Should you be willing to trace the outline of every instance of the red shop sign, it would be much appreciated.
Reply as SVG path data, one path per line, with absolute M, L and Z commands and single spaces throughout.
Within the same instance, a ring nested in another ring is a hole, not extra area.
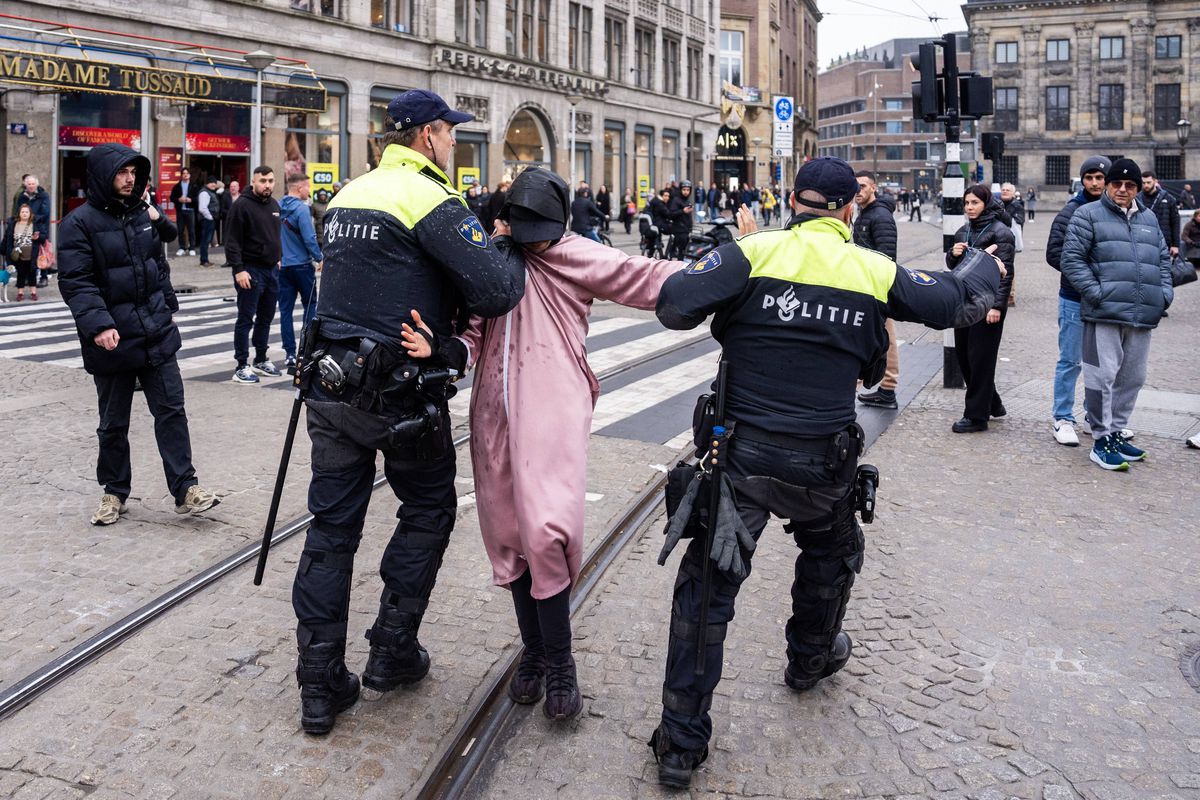
M 102 128 L 73 126 L 60 126 L 58 144 L 62 146 L 92 147 L 103 144 L 112 143 L 121 144 L 140 151 L 141 141 L 141 134 L 139 130 Z
M 189 152 L 246 153 L 250 153 L 250 138 L 246 136 L 239 136 L 197 133 L 187 133 L 186 138 L 186 147 Z
M 175 219 L 175 209 L 170 202 L 170 195 L 173 188 L 179 181 L 181 176 L 183 152 L 182 148 L 176 147 L 159 147 L 158 179 L 159 205 L 165 210 L 169 218 Z

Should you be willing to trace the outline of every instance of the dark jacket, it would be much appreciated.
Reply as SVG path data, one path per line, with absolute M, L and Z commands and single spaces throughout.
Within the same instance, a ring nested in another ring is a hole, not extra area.
M 589 196 L 577 196 L 571 205 L 571 231 L 580 234 L 586 234 L 604 218 L 602 213 Z
M 194 177 L 189 179 L 188 192 L 188 196 L 192 202 L 188 204 L 181 204 L 180 200 L 183 195 L 182 188 L 182 182 L 177 182 L 172 188 L 170 195 L 170 201 L 177 211 L 188 211 L 195 212 L 197 208 L 199 195 L 202 186 Z
M 166 363 L 181 346 L 181 337 L 171 315 L 178 307 L 157 224 L 152 224 L 142 197 L 150 172 L 150 161 L 126 146 L 106 143 L 92 149 L 87 156 L 87 202 L 70 213 L 61 223 L 58 248 L 59 284 L 63 298 L 72 312 L 81 343 L 84 368 L 91 374 L 113 374 Z M 132 162 L 138 170 L 134 192 L 128 200 L 117 197 L 112 187 L 118 169 Z M 109 352 L 94 344 L 95 335 L 115 327 L 120 339 L 117 348 Z
M 11 217 L 16 218 L 20 205 L 26 204 L 30 206 L 34 224 L 34 232 L 41 235 L 34 242 L 36 247 L 49 238 L 50 204 L 49 195 L 43 187 L 39 186 L 33 198 L 28 197 L 22 187 L 14 196 Z
M 1026 219 L 1026 211 L 1024 203 L 1019 199 L 1015 197 L 1007 201 L 1001 201 L 1004 212 L 1008 215 L 1011 221 L 1006 223 L 1010 228 L 1015 224 L 1024 226 Z
M 260 198 L 253 191 L 241 192 L 237 201 L 232 204 L 226 226 L 224 245 L 227 263 L 234 274 L 243 271 L 246 267 L 275 268 L 282 258 L 280 205 L 273 197 Z
M 483 214 L 477 215 L 484 227 L 486 233 L 490 236 L 494 228 L 494 224 L 504 206 L 507 201 L 508 190 L 499 189 L 491 193 L 489 198 L 483 209 Z
M 1098 200 L 1101 195 L 1093 197 L 1081 189 L 1076 195 L 1069 200 L 1058 214 L 1052 224 L 1046 250 L 1046 259 L 1048 264 L 1061 273 L 1060 258 L 1070 220 L 1078 208 L 1088 203 Z M 1080 301 L 1080 296 L 1064 275 L 1060 275 L 1060 287 L 1059 294 L 1062 298 L 1076 302 Z
M 897 229 L 894 216 L 895 202 L 889 195 L 877 194 L 875 200 L 861 211 L 854 225 L 853 234 L 855 244 L 877 251 L 895 261 L 897 257 Z
M 1071 219 L 1060 262 L 1063 274 L 1081 295 L 1081 317 L 1086 321 L 1124 324 L 1140 328 L 1154 328 L 1173 299 L 1173 287 L 1170 270 L 1171 258 L 1156 217 L 1136 199 L 1138 209 L 1131 219 L 1106 193 L 1099 201 L 1079 208 Z
M 691 196 L 684 198 L 681 193 L 672 196 L 667 206 L 666 215 L 669 221 L 669 232 L 674 235 L 688 236 L 693 228 L 693 216 L 692 211 L 686 210 L 691 205 L 694 209 L 694 202 Z
M 668 205 L 662 201 L 660 197 L 656 195 L 651 197 L 647 202 L 645 210 L 651 217 L 652 224 L 658 227 L 660 233 L 664 234 L 669 232 L 670 220 L 668 214 Z
M 1007 273 L 1000 281 L 999 288 L 992 308 L 1005 313 L 1014 276 L 1015 237 L 1010 227 L 1003 222 L 1001 216 L 1002 204 L 994 198 L 976 220 L 969 221 L 955 233 L 954 242 L 965 242 L 977 249 L 983 250 L 994 244 L 998 246 L 993 254 L 1004 263 Z M 946 264 L 953 270 L 961 259 L 955 256 L 952 250 L 946 253 Z
M 1150 211 L 1155 215 L 1168 247 L 1179 247 L 1179 210 L 1177 200 L 1167 190 L 1159 186 L 1155 193 L 1149 195 L 1144 192 L 1139 193 L 1138 200 Z
M 596 207 L 604 214 L 605 218 L 610 218 L 612 207 L 612 197 L 611 192 L 606 191 L 602 191 L 596 193 L 595 200 Z

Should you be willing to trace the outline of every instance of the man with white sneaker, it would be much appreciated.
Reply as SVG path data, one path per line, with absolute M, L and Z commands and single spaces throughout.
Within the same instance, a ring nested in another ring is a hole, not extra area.
M 1080 315 L 1080 296 L 1064 275 L 1060 279 L 1058 318 L 1058 337 L 1059 357 L 1055 369 L 1053 407 L 1053 436 L 1060 445 L 1078 447 L 1079 441 L 1075 428 L 1074 407 L 1077 380 L 1081 370 L 1083 325 Z M 1106 173 L 1111 166 L 1110 160 L 1100 155 L 1093 155 L 1084 161 L 1080 170 L 1082 189 L 1069 200 L 1053 221 L 1046 249 L 1046 262 L 1061 273 L 1060 260 L 1068 226 L 1072 217 L 1079 208 L 1100 198 L 1104 193 Z
M 1146 452 L 1130 444 L 1123 433 L 1145 379 L 1151 336 L 1173 299 L 1170 253 L 1155 216 L 1137 197 L 1141 184 L 1141 169 L 1131 159 L 1120 158 L 1107 171 L 1104 197 L 1079 209 L 1070 221 L 1060 260 L 1061 272 L 1081 296 L 1080 313 L 1083 323 L 1082 357 L 1085 388 L 1085 408 L 1095 442 L 1089 458 L 1104 470 L 1128 471 L 1129 463 L 1146 459 Z
M 238 366 L 231 380 L 240 384 L 258 384 L 260 375 L 279 377 L 282 373 L 267 357 L 269 336 L 277 305 L 280 265 L 282 254 L 280 205 L 272 196 L 276 178 L 271 166 L 255 166 L 249 191 L 243 193 L 231 207 L 225 242 L 227 264 L 232 271 L 237 295 L 238 315 L 234 330 L 234 355 Z M 255 350 L 255 357 L 251 365 L 249 354 L 251 339 Z

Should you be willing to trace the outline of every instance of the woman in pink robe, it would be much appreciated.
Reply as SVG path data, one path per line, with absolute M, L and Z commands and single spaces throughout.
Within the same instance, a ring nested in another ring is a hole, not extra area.
M 571 718 L 582 708 L 570 649 L 569 594 L 582 562 L 588 438 L 600 385 L 587 362 L 586 341 L 591 304 L 598 298 L 649 311 L 655 307 L 662 282 L 685 264 L 630 255 L 575 234 L 565 236 L 567 185 L 554 173 L 535 168 L 521 174 L 510 189 L 508 203 L 496 228 L 497 235 L 511 233 L 512 240 L 497 239 L 497 247 L 522 246 L 526 269 L 525 297 L 505 318 L 474 319 L 462 337 L 476 370 L 471 399 L 471 451 L 481 532 L 492 565 L 494 584 L 510 587 L 526 652 L 509 692 L 515 701 L 534 704 L 542 695 L 545 677 L 546 714 L 555 719 Z M 407 346 L 415 351 L 423 341 L 413 336 Z

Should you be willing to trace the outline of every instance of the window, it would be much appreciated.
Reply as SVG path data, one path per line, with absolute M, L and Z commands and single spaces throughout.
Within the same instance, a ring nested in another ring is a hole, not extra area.
M 900 99 L 889 99 L 883 101 L 883 109 L 889 111 L 899 111 L 904 110 L 904 101 Z
M 1101 37 L 1099 41 L 1099 56 L 1100 60 L 1120 60 L 1124 58 L 1124 37 Z
M 1180 84 L 1156 84 L 1154 91 L 1154 130 L 1175 130 L 1177 123 L 1181 118 Z
M 688 46 L 687 51 L 687 95 L 688 99 L 697 100 L 701 99 L 701 83 L 702 75 L 701 71 L 702 59 L 702 52 L 700 49 Z
M 505 5 L 506 14 L 505 18 L 506 27 L 505 48 L 507 55 L 517 55 L 517 37 L 518 15 L 517 0 L 506 0 Z
M 372 86 L 370 92 L 370 98 L 368 122 L 368 149 L 367 158 L 369 170 L 378 167 L 382 154 L 382 137 L 393 128 L 386 110 L 390 100 L 403 91 L 402 89 L 382 86 Z
M 1155 154 L 1154 169 L 1157 177 L 1161 180 L 1182 180 L 1184 177 L 1181 173 L 1180 155 Z
M 605 47 L 606 75 L 607 79 L 624 83 L 626 79 L 624 64 L 625 48 L 625 26 L 622 21 L 606 17 L 605 22 Z
M 720 35 L 720 78 L 722 82 L 727 81 L 737 86 L 742 86 L 743 52 L 743 32 L 737 31 L 721 30 Z
M 900 121 L 885 121 L 885 134 L 899 134 L 903 133 L 902 122 Z
M 569 6 L 569 21 L 568 48 L 569 64 L 572 69 L 584 71 L 591 71 L 592 8 L 584 6 L 580 3 L 572 2 Z
M 927 142 L 916 142 L 913 146 L 913 159 L 919 161 L 927 161 L 929 155 Z
M 994 118 L 993 126 L 996 131 L 1017 131 L 1019 127 L 1019 120 L 1018 89 L 1011 87 L 995 88 Z
M 1099 89 L 1099 113 L 1098 128 L 1102 130 L 1120 130 L 1124 128 L 1124 84 L 1100 84 Z
M 1181 58 L 1181 36 L 1177 35 L 1169 35 L 1155 37 L 1155 57 L 1159 59 L 1177 59 Z
M 1069 155 L 1046 155 L 1045 160 L 1045 183 L 1049 185 L 1062 186 L 1069 185 L 1071 175 Z
M 549 33 L 550 0 L 505 0 L 505 52 L 510 55 L 547 60 Z M 468 2 L 481 4 L 483 8 L 476 8 L 476 15 L 473 20 L 479 36 L 486 37 L 486 0 L 468 0 Z M 462 0 L 456 0 L 456 12 L 459 8 L 458 4 Z M 404 2 L 415 2 L 415 0 L 400 0 Z M 456 20 L 456 25 L 463 24 L 460 20 Z M 483 40 L 476 43 L 483 46 Z
M 995 180 L 1001 183 L 1010 182 L 1016 184 L 1018 183 L 1018 157 L 1014 155 L 1004 155 L 994 162 L 994 172 Z
M 538 6 L 538 27 L 537 50 L 536 58 L 544 62 L 548 59 L 549 20 L 550 18 L 550 0 L 537 0 Z M 533 0 L 527 0 L 529 3 Z
M 679 95 L 680 44 L 679 40 L 667 37 L 663 37 L 663 84 L 662 91 L 667 94 L 674 95 Z
M 1012 64 L 1018 62 L 1018 44 L 1015 42 L 998 42 L 995 46 L 995 64 Z
M 1047 41 L 1046 50 L 1046 60 L 1050 62 L 1070 61 L 1070 41 L 1066 39 L 1053 39 Z
M 285 162 L 284 174 L 305 171 L 307 162 L 338 163 L 342 175 L 346 175 L 349 166 L 346 139 L 345 97 L 348 91 L 346 85 L 335 81 L 323 79 L 328 94 L 326 111 L 309 113 L 299 112 L 288 112 L 284 146 L 280 152 Z M 293 78 L 291 82 L 296 85 L 316 86 L 310 79 Z M 271 159 L 267 157 L 266 162 L 271 164 Z
M 339 0 L 290 0 L 290 6 L 292 9 L 312 13 L 319 12 L 321 16 L 340 18 Z
M 1046 130 L 1070 130 L 1070 86 L 1049 86 L 1046 90 Z
M 634 81 L 637 86 L 648 89 L 654 89 L 654 77 L 653 73 L 654 59 L 654 32 L 641 28 L 635 28 L 635 50 Z
M 455 7 L 456 42 L 464 44 L 473 44 L 480 47 L 486 47 L 487 13 L 487 0 L 456 0 Z
M 885 148 L 885 153 L 884 157 L 886 160 L 895 161 L 904 160 L 904 149 L 902 146 L 890 145 Z
M 860 146 L 854 148 L 853 152 L 855 161 L 866 161 L 866 148 Z

